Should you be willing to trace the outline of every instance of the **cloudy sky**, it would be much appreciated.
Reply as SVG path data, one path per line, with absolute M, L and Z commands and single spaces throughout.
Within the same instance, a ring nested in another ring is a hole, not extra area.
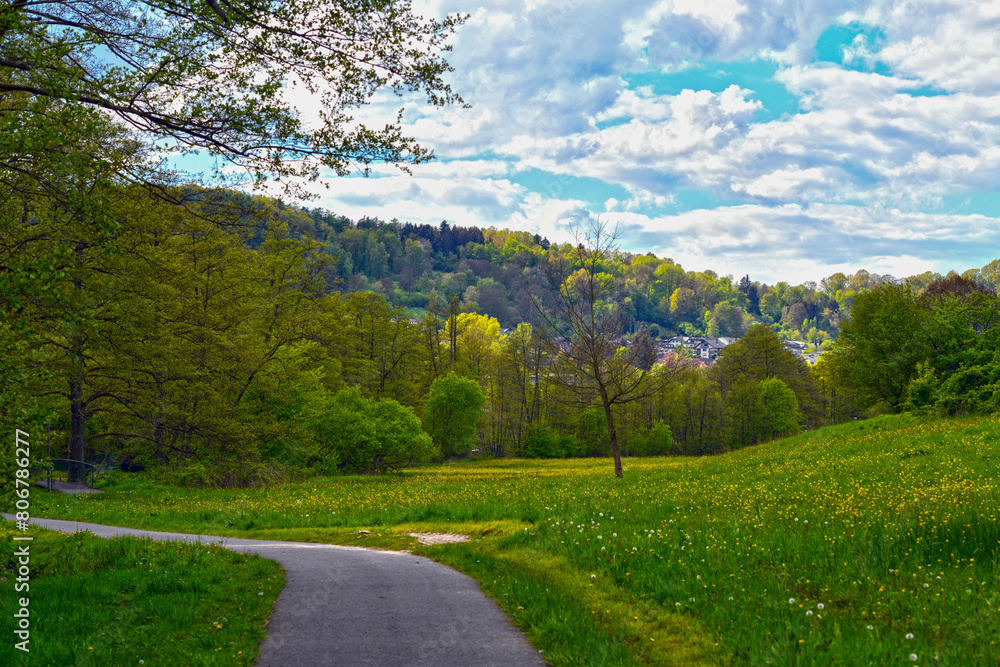
M 527 230 L 563 242 L 572 226 L 596 217 L 620 227 L 623 249 L 670 257 L 687 269 L 797 283 L 861 269 L 903 277 L 926 271 L 977 268 L 1000 256 L 1000 2 L 932 0 L 869 2 L 853 0 L 484 0 L 427 0 L 413 4 L 418 14 L 440 18 L 455 11 L 472 14 L 453 40 L 451 83 L 472 108 L 433 109 L 415 100 L 404 107 L 407 130 L 434 150 L 438 160 L 407 175 L 392 167 L 378 167 L 371 178 L 332 178 L 314 204 L 346 215 Z

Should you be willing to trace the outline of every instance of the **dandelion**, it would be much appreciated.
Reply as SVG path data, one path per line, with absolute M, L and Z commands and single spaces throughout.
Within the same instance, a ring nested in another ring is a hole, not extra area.
M 817 609 L 819 610 L 823 610 L 825 607 L 823 603 L 819 603 L 818 605 L 817 603 Z
M 795 603 L 795 599 L 793 598 L 789 598 L 789 604 L 793 604 Z
M 918 658 L 917 654 L 910 654 L 909 658 L 910 658 L 911 661 L 916 661 Z
M 907 633 L 904 637 L 908 640 L 912 640 L 914 637 L 915 636 L 911 633 Z
M 814 613 L 810 610 L 808 611 L 806 611 L 806 616 L 812 616 L 813 614 Z

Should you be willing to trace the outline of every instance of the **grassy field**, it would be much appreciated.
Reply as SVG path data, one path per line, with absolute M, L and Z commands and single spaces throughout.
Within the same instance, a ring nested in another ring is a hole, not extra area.
M 249 491 L 169 488 L 129 475 L 109 479 L 106 496 L 33 495 L 33 510 L 40 515 L 154 529 L 413 549 L 475 576 L 553 664 L 1000 665 L 1000 560 L 1000 489 L 996 480 L 1000 451 L 1000 415 L 987 418 L 935 421 L 893 416 L 833 427 L 718 457 L 626 459 L 624 480 L 613 478 L 610 460 L 530 461 L 516 460 L 432 466 L 384 477 L 344 477 Z M 468 543 L 418 548 L 407 532 L 461 532 L 473 538 Z
M 30 626 L 29 654 L 14 648 L 12 633 L 0 651 L 3 665 L 251 665 L 258 655 L 258 644 L 264 639 L 264 624 L 284 583 L 284 574 L 275 562 L 203 544 L 160 543 L 126 536 L 109 540 L 84 533 L 69 535 L 33 528 L 21 533 L 2 521 L 0 540 L 5 544 L 3 566 L 4 594 L 0 596 L 0 616 L 8 620 L 20 609 L 19 598 L 27 597 Z M 18 564 L 13 552 L 25 544 L 29 545 L 30 590 L 18 593 L 13 590 Z M 14 535 L 34 537 L 32 541 L 13 542 Z

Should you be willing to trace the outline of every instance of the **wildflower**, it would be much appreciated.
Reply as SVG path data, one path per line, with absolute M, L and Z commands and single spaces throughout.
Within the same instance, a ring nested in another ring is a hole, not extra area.
M 916 661 L 918 658 L 917 654 L 910 654 L 909 658 L 910 658 L 911 661 Z
M 806 612 L 806 616 L 812 616 L 813 614 L 814 613 L 810 610 Z
M 795 603 L 795 599 L 794 598 L 790 598 L 789 600 L 789 604 L 793 604 Z
M 819 603 L 818 605 L 817 603 L 817 609 L 819 610 L 823 610 L 825 607 L 823 603 Z
M 915 636 L 911 633 L 907 633 L 904 637 L 908 640 L 912 640 L 914 637 Z

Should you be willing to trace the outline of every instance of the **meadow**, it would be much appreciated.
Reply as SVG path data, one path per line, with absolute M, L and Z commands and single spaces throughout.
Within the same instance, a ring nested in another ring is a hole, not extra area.
M 508 613 L 551 664 L 997 665 L 1000 661 L 1000 565 L 1000 490 L 995 476 L 1000 455 L 1000 414 L 984 418 L 937 420 L 894 416 L 830 427 L 716 457 L 625 459 L 625 478 L 615 479 L 608 459 L 478 461 L 429 466 L 383 476 L 317 478 L 309 482 L 256 489 L 183 489 L 160 484 L 148 477 L 122 474 L 107 478 L 105 496 L 32 495 L 36 515 L 187 532 L 411 549 L 471 574 Z M 466 533 L 469 543 L 419 547 L 408 532 Z

